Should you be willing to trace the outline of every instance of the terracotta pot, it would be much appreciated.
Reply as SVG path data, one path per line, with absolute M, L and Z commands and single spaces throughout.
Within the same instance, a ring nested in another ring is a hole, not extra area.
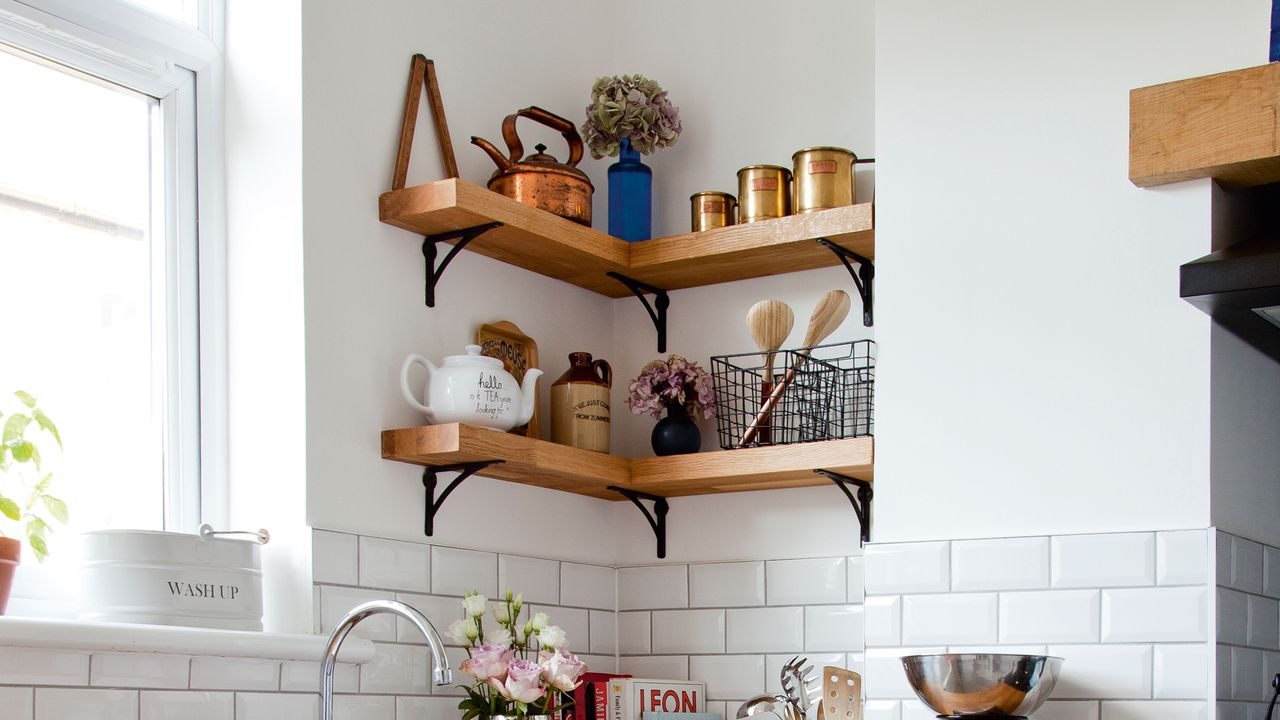
M 19 563 L 22 546 L 21 542 L 12 538 L 0 537 L 0 615 L 4 615 L 12 587 L 14 574 Z

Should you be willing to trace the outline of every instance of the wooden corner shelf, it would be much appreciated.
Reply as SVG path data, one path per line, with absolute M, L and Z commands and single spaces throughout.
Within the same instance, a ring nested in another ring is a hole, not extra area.
M 1196 178 L 1211 177 L 1228 187 L 1243 187 L 1280 182 L 1280 64 L 1271 64 L 1136 89 L 1130 92 L 1130 179 L 1136 186 L 1147 187 Z
M 814 241 L 824 237 L 868 259 L 874 259 L 874 207 L 867 203 L 713 230 L 629 243 L 455 178 L 383 193 L 378 204 L 382 222 L 425 236 L 458 231 L 497 221 L 504 225 L 470 241 L 466 249 L 611 297 L 628 297 L 632 292 L 605 273 L 616 272 L 667 290 L 671 290 L 839 265 L 839 257 Z
M 484 476 L 610 500 L 627 499 L 607 488 L 614 485 L 666 497 L 825 485 L 831 482 L 813 471 L 821 468 L 866 481 L 873 480 L 874 439 L 870 437 L 698 453 L 689 455 L 627 459 L 464 424 L 449 424 L 389 430 L 382 432 L 382 458 L 431 468 L 493 460 L 503 460 L 479 472 Z

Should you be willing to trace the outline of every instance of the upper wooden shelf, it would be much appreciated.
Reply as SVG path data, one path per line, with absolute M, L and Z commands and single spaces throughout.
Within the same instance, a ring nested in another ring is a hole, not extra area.
M 1145 187 L 1210 176 L 1228 187 L 1244 187 L 1280 181 L 1280 64 L 1272 64 L 1136 89 L 1130 93 L 1130 179 L 1134 184 Z
M 384 193 L 380 198 L 380 218 L 384 222 L 424 236 L 456 231 L 496 221 L 504 224 L 469 242 L 466 249 L 611 297 L 628 297 L 632 292 L 605 273 L 614 271 L 667 290 L 671 290 L 838 265 L 837 255 L 813 241 L 824 237 L 869 259 L 874 259 L 874 221 L 872 204 L 866 203 L 707 231 L 629 243 L 455 178 Z
M 430 467 L 491 460 L 504 460 L 479 472 L 485 476 L 611 500 L 626 499 L 606 487 L 616 485 L 665 497 L 825 485 L 831 481 L 812 471 L 822 468 L 863 480 L 873 480 L 874 439 L 870 437 L 637 459 L 622 458 L 464 424 L 445 424 L 383 431 L 382 456 L 387 459 Z

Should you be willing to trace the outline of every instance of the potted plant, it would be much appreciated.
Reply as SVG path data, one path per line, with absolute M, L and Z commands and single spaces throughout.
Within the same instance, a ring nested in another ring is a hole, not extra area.
M 60 451 L 62 446 L 59 432 L 54 422 L 38 406 L 36 398 L 23 390 L 12 393 L 19 403 L 6 414 L 0 407 L 0 502 L 0 614 L 4 613 L 12 586 L 13 576 L 20 559 L 22 543 L 18 538 L 25 538 L 40 563 L 48 556 L 47 533 L 51 531 L 49 520 L 66 523 L 69 515 L 66 503 L 49 493 L 53 474 L 43 471 L 41 446 L 49 450 L 48 439 L 52 438 Z
M 655 360 L 647 364 L 629 386 L 629 403 L 633 414 L 649 414 L 656 419 L 661 418 L 654 428 L 651 437 L 652 450 L 659 456 L 697 452 L 701 445 L 701 433 L 690 415 L 700 410 L 706 419 L 713 417 L 716 410 L 711 376 L 705 369 L 681 356 L 673 354 L 665 360 Z M 668 414 L 665 418 L 661 417 L 664 408 Z

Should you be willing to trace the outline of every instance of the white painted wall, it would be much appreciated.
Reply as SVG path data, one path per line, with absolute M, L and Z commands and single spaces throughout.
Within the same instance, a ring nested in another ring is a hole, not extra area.
M 1207 180 L 1142 191 L 1127 182 L 1128 89 L 1266 62 L 1268 3 L 1261 0 L 1195 3 L 1089 1 L 1066 5 L 987 0 L 960 4 L 889 2 L 877 6 L 876 109 L 879 191 L 877 201 L 878 337 L 882 347 L 877 394 L 877 541 L 888 541 L 1206 526 L 1209 521 L 1209 320 L 1178 297 L 1177 266 L 1209 248 L 1210 204 Z

